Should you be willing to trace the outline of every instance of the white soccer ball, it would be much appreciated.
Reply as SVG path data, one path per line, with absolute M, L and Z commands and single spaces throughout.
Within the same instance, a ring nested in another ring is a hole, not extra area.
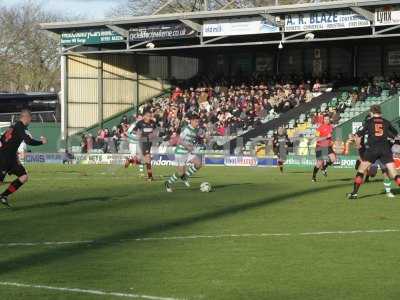
M 314 34 L 310 32 L 311 33 L 307 33 L 305 36 L 305 39 L 308 40 L 313 40 L 315 36 Z
M 203 192 L 210 192 L 212 189 L 211 185 L 207 182 L 202 182 L 204 183 L 201 183 L 200 187 L 200 191 Z
M 146 46 L 146 48 L 150 49 L 154 49 L 155 48 L 155 44 L 150 42 L 151 43 L 147 43 Z

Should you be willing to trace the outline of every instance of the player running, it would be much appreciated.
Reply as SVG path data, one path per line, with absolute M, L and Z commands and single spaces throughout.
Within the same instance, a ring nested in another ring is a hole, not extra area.
M 139 142 L 139 148 L 141 152 L 142 156 L 141 161 L 145 163 L 148 177 L 148 181 L 153 181 L 153 176 L 151 160 L 151 149 L 153 140 L 157 137 L 157 133 L 156 124 L 153 120 L 151 110 L 146 110 L 143 114 L 143 119 L 137 122 L 133 130 L 135 132 Z
M 8 197 L 19 189 L 28 179 L 28 175 L 25 169 L 20 162 L 17 155 L 18 149 L 23 141 L 28 145 L 33 146 L 39 146 L 47 143 L 47 139 L 45 137 L 41 137 L 39 141 L 32 138 L 28 131 L 28 126 L 31 122 L 32 118 L 30 111 L 26 110 L 22 110 L 20 116 L 20 120 L 10 127 L 0 138 L 0 183 L 3 183 L 6 175 L 16 175 L 18 178 L 14 180 L 4 192 L 0 196 L 0 202 L 9 208 L 11 208 L 8 201 Z
M 288 147 L 292 144 L 288 137 L 283 127 L 279 127 L 277 132 L 278 133 L 274 135 L 273 140 L 273 150 L 275 154 L 278 158 L 278 161 L 277 161 L 280 172 L 283 173 L 283 167 L 285 162 L 287 158 L 288 151 Z
M 327 168 L 331 165 L 336 161 L 336 155 L 333 149 L 332 145 L 332 141 L 333 127 L 330 122 L 330 117 L 325 114 L 323 124 L 318 127 L 316 131 L 317 140 L 316 145 L 316 164 L 313 171 L 312 179 L 313 183 L 317 181 L 316 176 L 320 169 L 325 177 L 327 176 Z
M 363 159 L 360 164 L 355 178 L 353 191 L 347 195 L 349 199 L 357 199 L 360 186 L 363 182 L 364 176 L 369 168 L 375 161 L 380 160 L 385 165 L 390 177 L 394 179 L 399 186 L 400 184 L 400 177 L 397 173 L 392 154 L 389 138 L 394 139 L 398 133 L 396 129 L 386 119 L 382 118 L 381 109 L 379 105 L 374 105 L 369 109 L 373 116 L 364 122 L 363 126 L 359 130 L 356 135 L 361 138 L 367 137 L 366 148 Z
M 384 179 L 383 183 L 386 196 L 390 198 L 394 198 L 395 196 L 391 190 L 391 182 L 389 174 L 385 164 L 384 164 L 378 159 L 366 170 L 364 183 L 368 183 L 370 177 L 374 178 L 377 174 L 378 168 L 381 169 L 382 175 Z M 357 160 L 355 166 L 355 168 L 357 171 L 362 161 L 365 161 L 365 157 L 366 147 L 365 142 L 367 137 L 360 138 L 358 135 L 355 134 L 350 136 L 347 142 L 348 146 L 346 147 L 349 148 L 350 144 L 354 143 L 358 150 L 359 155 L 359 159 Z M 367 117 L 366 120 L 367 121 L 369 117 Z M 345 151 L 348 152 L 348 150 Z
M 142 162 L 142 155 L 137 134 L 135 133 L 136 122 L 133 122 L 127 131 L 128 137 L 129 149 L 130 157 L 127 158 L 125 164 L 125 168 L 128 168 L 131 164 L 135 166 L 135 165 L 139 164 L 139 171 L 141 176 L 144 176 L 144 167 Z
M 190 188 L 189 178 L 195 174 L 202 166 L 202 159 L 198 155 L 194 154 L 195 146 L 197 143 L 199 136 L 199 117 L 196 113 L 192 113 L 189 117 L 191 123 L 181 131 L 178 144 L 175 149 L 175 159 L 177 167 L 177 172 L 172 175 L 165 183 L 165 187 L 167 192 L 173 192 L 172 185 L 176 183 L 180 178 L 186 186 Z

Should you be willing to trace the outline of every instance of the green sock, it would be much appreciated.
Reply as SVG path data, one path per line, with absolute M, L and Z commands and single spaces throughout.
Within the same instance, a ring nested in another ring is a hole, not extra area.
M 384 185 L 385 191 L 386 193 L 390 193 L 391 191 L 391 180 L 389 179 L 384 179 Z
M 191 166 L 189 166 L 189 167 L 186 171 L 185 175 L 188 177 L 190 177 L 198 171 L 196 168 L 197 167 Z
M 143 173 L 144 172 L 144 168 L 143 164 L 140 164 L 139 167 L 139 171 Z
M 178 178 L 179 178 L 176 174 L 175 172 L 168 180 L 168 183 L 171 185 L 177 182 Z

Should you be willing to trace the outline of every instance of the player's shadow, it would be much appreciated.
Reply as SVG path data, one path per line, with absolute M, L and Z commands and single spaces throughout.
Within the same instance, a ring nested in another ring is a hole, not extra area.
M 329 179 L 326 181 L 331 182 L 349 182 L 354 180 L 354 178 L 338 178 L 336 179 Z
M 288 171 L 285 173 L 292 174 L 312 174 L 312 172 L 308 171 Z
M 83 203 L 88 202 L 106 202 L 111 200 L 116 197 L 87 197 L 83 198 L 79 198 L 70 200 L 63 201 L 59 201 L 40 203 L 22 206 L 13 208 L 13 211 L 20 211 L 33 209 L 40 208 L 45 208 L 56 207 L 65 206 Z
M 214 185 L 213 188 L 217 189 L 217 190 L 231 187 L 240 186 L 245 186 L 256 185 L 253 183 L 233 183 L 231 184 L 226 184 Z
M 233 205 L 213 211 L 192 215 L 166 222 L 155 224 L 141 228 L 123 231 L 99 238 L 88 246 L 88 244 L 77 244 L 56 248 L 52 248 L 44 250 L 38 253 L 30 254 L 9 259 L 3 259 L 0 263 L 0 275 L 2 275 L 20 270 L 25 270 L 30 267 L 41 266 L 72 257 L 84 254 L 85 252 L 99 250 L 112 246 L 117 243 L 125 242 L 130 240 L 141 239 L 182 227 L 189 226 L 199 223 L 229 216 L 235 215 L 239 213 L 258 208 L 278 202 L 295 199 L 301 196 L 311 195 L 315 193 L 336 189 L 342 187 L 348 186 L 348 182 L 334 185 L 317 187 L 310 189 L 288 193 L 260 199 L 255 201 Z
M 377 196 L 384 196 L 385 194 L 385 192 L 379 192 L 381 193 L 377 193 L 365 195 L 359 196 L 358 199 L 362 199 L 371 198 Z M 392 189 L 391 192 L 395 195 L 399 195 L 400 193 L 400 189 Z

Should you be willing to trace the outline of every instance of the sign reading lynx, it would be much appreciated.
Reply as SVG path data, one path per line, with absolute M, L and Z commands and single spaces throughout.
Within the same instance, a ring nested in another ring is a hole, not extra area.
M 366 27 L 370 26 L 370 22 L 364 17 L 350 10 L 332 10 L 330 11 L 323 11 L 306 13 L 290 14 L 285 16 L 285 31 L 289 32 L 294 31 L 309 31 L 322 30 L 341 29 L 361 27 Z
M 400 7 L 398 7 L 386 6 L 375 10 L 375 25 L 379 26 L 390 25 L 400 24 Z
M 102 29 L 98 30 L 77 31 L 71 32 L 65 32 L 61 34 L 61 45 L 77 45 L 81 44 L 92 45 L 107 43 L 124 42 L 124 38 L 116 32 L 111 30 Z

